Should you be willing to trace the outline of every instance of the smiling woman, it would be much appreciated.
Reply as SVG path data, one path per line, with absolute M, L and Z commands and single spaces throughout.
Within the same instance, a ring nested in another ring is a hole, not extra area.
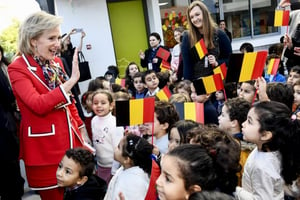
M 71 96 L 70 90 L 79 79 L 78 58 L 76 49 L 74 55 L 72 71 L 70 78 L 66 75 L 61 60 L 55 54 L 60 46 L 60 26 L 62 22 L 62 18 L 40 11 L 29 16 L 20 26 L 18 50 L 21 56 L 17 57 L 13 63 L 9 65 L 8 70 L 12 86 L 22 117 L 21 121 L 20 144 L 21 148 L 20 153 L 20 157 L 24 160 L 27 177 L 29 185 L 32 189 L 39 191 L 42 200 L 54 199 L 63 200 L 63 189 L 58 189 L 55 173 L 59 162 L 67 149 L 85 145 L 84 144 L 83 134 L 85 134 L 84 124 L 78 115 L 74 100 Z

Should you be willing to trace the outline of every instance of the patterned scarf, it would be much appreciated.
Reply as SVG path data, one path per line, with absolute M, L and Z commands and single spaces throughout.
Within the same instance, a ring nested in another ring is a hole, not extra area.
M 60 63 L 56 63 L 53 61 L 46 60 L 46 62 L 44 63 L 37 57 L 35 56 L 34 58 L 37 63 L 41 66 L 46 82 L 49 88 L 52 90 L 59 86 L 61 84 L 65 82 L 69 79 L 68 75 L 65 73 L 59 64 Z

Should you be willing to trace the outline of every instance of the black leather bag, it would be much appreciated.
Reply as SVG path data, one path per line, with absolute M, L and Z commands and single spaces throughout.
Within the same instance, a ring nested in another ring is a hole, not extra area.
M 82 51 L 78 52 L 79 64 L 80 75 L 79 82 L 85 81 L 91 79 L 91 75 L 88 61 L 86 61 L 82 52 L 80 52 Z

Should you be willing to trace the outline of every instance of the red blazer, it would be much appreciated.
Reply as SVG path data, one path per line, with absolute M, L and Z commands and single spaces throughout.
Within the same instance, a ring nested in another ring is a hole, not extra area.
M 71 102 L 69 97 L 61 86 L 51 90 L 47 85 L 41 68 L 34 60 L 32 56 L 26 55 L 22 55 L 16 59 L 13 63 L 9 65 L 8 69 L 13 91 L 17 101 L 21 114 L 20 137 L 20 155 L 27 166 L 41 166 L 58 164 L 64 155 L 66 150 L 78 146 L 82 146 L 83 140 L 79 131 L 78 127 L 83 126 L 83 123 L 78 114 L 74 102 Z M 59 58 L 55 58 L 55 62 L 62 66 L 62 62 Z

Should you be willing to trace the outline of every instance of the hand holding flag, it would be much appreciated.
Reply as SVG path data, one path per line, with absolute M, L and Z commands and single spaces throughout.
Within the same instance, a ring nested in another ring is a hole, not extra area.
M 208 51 L 206 47 L 205 43 L 203 39 L 202 39 L 194 45 L 193 49 L 195 49 L 200 59 L 204 58 L 206 54 L 207 56 L 208 52 Z
M 161 47 L 159 47 L 158 52 L 157 50 L 156 56 L 162 59 L 163 61 L 167 61 L 169 58 L 171 54 L 169 51 Z
M 275 27 L 284 26 L 288 26 L 289 24 L 289 17 L 290 11 L 288 10 L 275 10 L 274 25 Z

